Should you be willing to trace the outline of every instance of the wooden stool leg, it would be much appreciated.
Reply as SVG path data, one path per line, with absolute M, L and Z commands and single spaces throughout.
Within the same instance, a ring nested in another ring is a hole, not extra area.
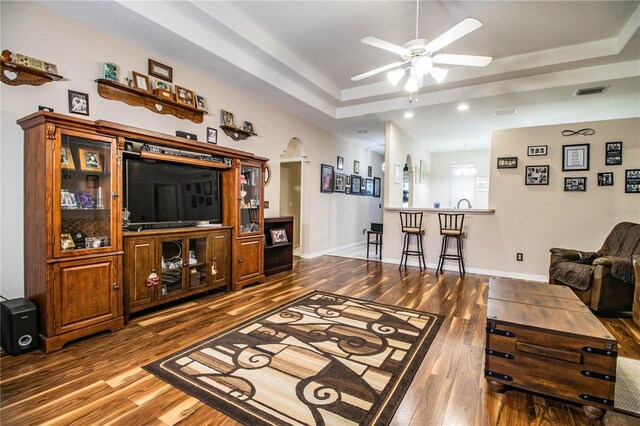
M 422 234 L 418 234 L 419 248 L 420 253 L 419 262 L 420 264 L 420 258 L 422 261 L 422 265 L 423 265 L 425 270 L 426 270 L 426 262 L 424 256 L 423 236 Z M 422 270 L 422 266 L 419 268 Z
M 444 255 L 445 248 L 445 244 L 446 236 L 443 236 L 442 242 L 441 245 L 441 250 L 438 263 L 436 270 L 436 276 L 438 276 L 442 271 L 442 269 L 444 261 L 443 255 Z
M 379 233 L 380 241 L 379 248 L 380 246 L 379 260 L 382 260 L 382 246 L 383 236 L 384 235 L 380 234 Z
M 402 253 L 399 266 L 399 269 L 401 269 L 403 264 L 403 260 L 405 259 L 407 247 L 407 239 L 408 235 L 409 234 L 405 233 L 403 243 Z
M 367 233 L 367 258 L 369 258 L 370 241 L 370 235 L 371 234 Z

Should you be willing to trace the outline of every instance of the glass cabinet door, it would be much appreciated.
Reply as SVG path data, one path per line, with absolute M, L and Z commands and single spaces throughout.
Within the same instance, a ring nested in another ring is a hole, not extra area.
M 161 292 L 160 297 L 168 297 L 183 292 L 183 252 L 184 246 L 182 238 L 171 239 L 163 240 L 161 246 Z
M 207 277 L 207 240 L 206 236 L 201 238 L 190 238 L 189 241 L 188 264 L 188 288 L 190 289 L 207 285 L 208 282 Z
M 251 233 L 257 233 L 261 232 L 260 225 L 260 208 L 259 210 L 261 191 L 261 169 L 259 166 L 241 165 L 240 184 L 240 234 Z
M 66 256 L 84 254 L 87 250 L 96 251 L 111 251 L 117 243 L 112 233 L 114 217 L 114 204 L 112 197 L 115 181 L 111 172 L 114 143 L 112 139 L 98 137 L 89 139 L 80 134 L 70 133 L 60 133 L 59 157 L 55 158 L 56 182 L 60 183 L 54 186 L 54 205 L 59 209 L 54 218 L 54 227 L 57 231 L 53 236 L 56 255 Z

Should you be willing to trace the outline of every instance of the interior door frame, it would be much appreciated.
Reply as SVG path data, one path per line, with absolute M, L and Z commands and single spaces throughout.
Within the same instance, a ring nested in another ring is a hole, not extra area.
M 300 163 L 300 218 L 298 226 L 298 230 L 300 239 L 300 244 L 298 253 L 297 254 L 294 246 L 294 254 L 300 256 L 302 253 L 304 245 L 304 237 L 305 237 L 302 224 L 305 217 L 304 201 L 305 179 L 304 181 L 305 171 L 305 165 L 309 161 L 304 157 L 295 157 L 291 158 L 282 158 L 280 162 L 281 167 L 283 163 Z M 294 228 L 295 231 L 295 225 Z

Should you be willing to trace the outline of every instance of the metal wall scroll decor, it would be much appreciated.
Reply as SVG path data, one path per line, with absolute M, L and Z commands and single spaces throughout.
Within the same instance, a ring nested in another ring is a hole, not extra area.
M 561 132 L 562 136 L 575 136 L 573 135 L 590 136 L 595 135 L 596 131 L 592 128 L 585 128 L 576 131 L 570 130 L 564 130 Z

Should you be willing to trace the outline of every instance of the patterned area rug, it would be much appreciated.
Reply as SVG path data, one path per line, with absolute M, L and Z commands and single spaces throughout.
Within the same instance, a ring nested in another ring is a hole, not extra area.
M 442 316 L 321 292 L 314 292 L 143 367 L 148 371 L 180 389 L 241 422 L 252 425 L 385 425 L 389 423 L 442 322 Z
M 617 378 L 615 387 L 614 406 L 615 410 L 634 415 L 640 417 L 640 360 L 621 357 L 617 358 L 616 374 Z

